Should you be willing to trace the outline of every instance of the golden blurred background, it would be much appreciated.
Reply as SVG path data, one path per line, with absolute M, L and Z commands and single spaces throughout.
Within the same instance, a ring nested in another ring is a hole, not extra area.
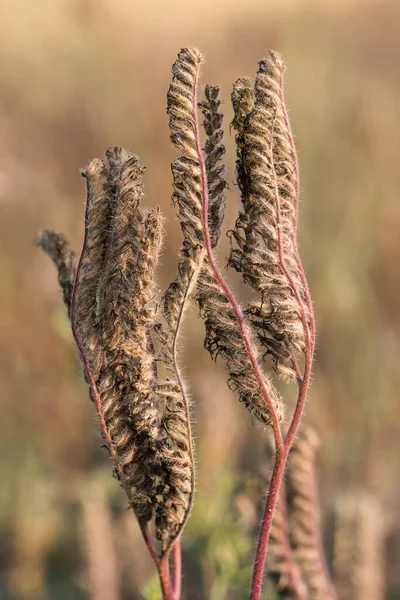
M 0 446 L 2 469 L 0 501 L 0 598 L 6 600 L 86 599 L 103 600 L 159 598 L 151 565 L 136 526 L 111 471 L 80 370 L 52 264 L 33 244 L 38 230 L 45 227 L 64 232 L 78 252 L 83 236 L 84 183 L 78 170 L 111 145 L 122 145 L 137 153 L 147 168 L 145 181 L 148 204 L 162 206 L 167 232 L 160 283 L 162 289 L 173 277 L 180 236 L 171 205 L 171 162 L 175 155 L 169 139 L 166 100 L 171 65 L 181 46 L 196 45 L 206 54 L 202 83 L 221 84 L 224 103 L 228 169 L 227 226 L 233 223 L 239 204 L 234 178 L 233 136 L 229 135 L 231 83 L 240 76 L 252 75 L 270 47 L 280 51 L 287 63 L 286 94 L 298 147 L 302 178 L 300 248 L 313 295 L 318 325 L 318 343 L 312 388 L 304 419 L 316 427 L 322 441 L 319 458 L 320 484 L 327 544 L 330 538 L 329 514 L 339 492 L 360 489 L 375 495 L 381 505 L 386 538 L 386 599 L 400 599 L 400 403 L 400 266 L 400 4 L 397 0 L 355 1 L 214 0 L 190 1 L 82 0 L 15 0 L 0 4 Z M 203 325 L 194 310 L 185 328 L 182 356 L 193 397 L 198 469 L 197 500 L 183 540 L 185 598 L 218 600 L 246 598 L 249 558 L 253 553 L 260 504 L 254 504 L 260 472 L 265 483 L 266 459 L 263 436 L 253 428 L 246 412 L 226 387 L 223 365 L 214 365 L 202 347 Z

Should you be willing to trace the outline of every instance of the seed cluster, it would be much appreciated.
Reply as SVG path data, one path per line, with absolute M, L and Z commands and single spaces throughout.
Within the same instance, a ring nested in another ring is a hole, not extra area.
M 190 416 L 190 401 L 177 356 L 182 322 L 189 302 L 196 300 L 205 323 L 205 346 L 213 358 L 222 357 L 228 369 L 228 383 L 258 423 L 277 426 L 284 416 L 284 405 L 263 362 L 263 354 L 270 354 L 278 374 L 295 377 L 294 356 L 305 352 L 309 323 L 307 297 L 301 276 L 296 243 L 297 205 L 297 172 L 282 94 L 283 63 L 275 52 L 260 64 L 254 81 L 243 77 L 234 84 L 232 95 L 237 148 L 236 175 L 242 199 L 241 210 L 230 236 L 233 243 L 227 264 L 240 272 L 257 296 L 242 311 L 217 273 L 213 253 L 221 237 L 226 202 L 223 127 L 219 86 L 206 85 L 203 99 L 198 102 L 198 82 L 203 58 L 197 49 L 183 48 L 172 67 L 172 81 L 166 98 L 171 140 L 178 154 L 172 165 L 174 203 L 184 238 L 178 256 L 176 277 L 163 294 L 158 294 L 155 282 L 163 230 L 160 210 L 143 208 L 143 169 L 137 156 L 120 147 L 108 149 L 104 160 L 93 159 L 82 173 L 87 185 L 84 246 L 77 266 L 64 236 L 44 231 L 37 242 L 55 262 L 73 330 L 105 440 L 115 464 L 115 472 L 145 533 L 152 522 L 161 548 L 160 557 L 167 555 L 186 522 L 193 501 L 194 463 Z M 198 109 L 203 114 L 204 144 L 200 140 Z

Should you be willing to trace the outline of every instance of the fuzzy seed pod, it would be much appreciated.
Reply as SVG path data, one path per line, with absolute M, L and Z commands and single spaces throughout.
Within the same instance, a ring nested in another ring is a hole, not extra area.
M 335 508 L 334 563 L 334 578 L 338 600 L 381 600 L 385 599 L 384 570 L 384 527 L 381 507 L 375 497 L 365 492 L 359 491 L 342 494 L 337 500 Z
M 296 559 L 307 587 L 309 600 L 334 600 L 336 596 L 330 579 L 324 557 L 320 533 L 320 513 L 317 487 L 316 489 L 315 455 L 319 440 L 314 430 L 309 427 L 303 427 L 290 452 L 288 463 L 288 483 L 290 531 Z
M 238 392 L 240 400 L 254 417 L 263 425 L 269 425 L 271 421 L 271 416 L 263 398 L 259 383 L 254 372 L 237 320 L 227 298 L 223 293 L 209 267 L 206 262 L 201 277 L 197 297 L 201 312 L 205 322 L 206 331 L 205 346 L 215 360 L 220 354 L 226 362 L 229 374 L 228 384 L 230 388 Z M 278 422 L 283 420 L 284 410 L 280 396 L 273 386 L 268 376 L 264 373 L 264 380 L 269 395 L 273 402 Z
M 244 280 L 260 295 L 260 299 L 250 303 L 247 313 L 256 332 L 259 342 L 273 358 L 275 370 L 281 375 L 291 378 L 296 377 L 291 362 L 291 352 L 305 352 L 305 334 L 301 315 L 308 319 L 302 282 L 299 274 L 294 245 L 295 241 L 295 218 L 297 207 L 293 182 L 294 165 L 292 156 L 288 156 L 288 132 L 285 128 L 284 107 L 280 93 L 284 65 L 279 56 L 271 52 L 268 59 L 260 62 L 254 86 L 254 106 L 246 114 L 242 107 L 243 103 L 249 110 L 251 93 L 243 82 L 236 83 L 233 96 L 235 112 L 234 126 L 237 132 L 238 146 L 237 177 L 242 193 L 243 209 L 231 234 L 234 244 L 229 259 L 229 265 L 242 273 Z
M 167 96 L 167 107 L 170 120 L 171 140 L 178 151 L 185 155 L 190 154 L 193 159 L 198 161 L 198 153 L 195 126 L 197 104 L 196 100 L 197 94 L 197 86 L 200 67 L 203 61 L 201 54 L 196 48 L 183 48 L 179 53 L 177 59 L 172 67 L 173 80 L 170 86 Z
M 75 254 L 70 248 L 68 240 L 61 234 L 48 230 L 39 231 L 36 241 L 36 245 L 42 249 L 52 260 L 57 268 L 59 284 L 63 293 L 63 300 L 68 312 L 68 316 L 70 316 L 71 305 L 76 269 L 76 263 Z
M 152 397 L 156 403 L 165 407 L 162 419 L 162 428 L 165 433 L 164 443 L 157 448 L 156 457 L 160 465 L 160 471 L 156 497 L 161 499 L 155 509 L 156 535 L 162 542 L 164 552 L 179 534 L 188 516 L 191 506 L 194 488 L 194 461 L 188 397 L 179 368 L 177 350 L 183 316 L 195 288 L 204 258 L 202 222 L 202 194 L 201 149 L 199 144 L 197 114 L 197 85 L 202 58 L 198 50 L 186 48 L 181 50 L 172 68 L 173 80 L 168 92 L 167 103 L 171 140 L 180 154 L 172 165 L 174 191 L 173 196 L 184 238 L 178 261 L 178 275 L 165 292 L 160 307 L 160 320 L 153 328 L 159 342 L 159 359 L 172 374 L 169 379 L 153 381 Z
M 110 186 L 114 200 L 114 211 L 109 233 L 106 268 L 99 283 L 98 300 L 98 314 L 101 327 L 101 334 L 106 360 L 100 373 L 98 385 L 105 421 L 124 476 L 124 483 L 131 491 L 131 504 L 139 520 L 143 522 L 150 520 L 155 502 L 154 496 L 155 444 L 162 443 L 161 415 L 163 407 L 155 406 L 151 391 L 153 375 L 153 357 L 149 349 L 148 338 L 148 328 L 154 316 L 151 305 L 153 280 L 161 243 L 162 224 L 158 208 L 146 213 L 140 207 L 143 191 L 143 170 L 136 156 L 120 149 L 108 150 Z
M 196 49 L 184 48 L 180 52 L 172 68 L 173 80 L 167 95 L 167 106 L 171 136 L 171 140 L 181 155 L 172 163 L 172 169 L 174 184 L 173 200 L 178 210 L 178 214 L 185 240 L 186 252 L 202 243 L 203 238 L 201 218 L 202 202 L 202 183 L 199 152 L 201 152 L 198 141 L 197 120 L 197 85 L 202 58 L 200 54 Z
M 204 116 L 203 126 L 207 137 L 205 145 L 205 164 L 207 172 L 208 195 L 209 203 L 209 224 L 212 248 L 216 247 L 220 237 L 225 208 L 225 196 L 224 191 L 227 185 L 224 178 L 225 166 L 221 163 L 221 159 L 225 152 L 225 145 L 222 143 L 223 133 L 222 125 L 223 121 L 223 115 L 219 109 L 221 102 L 218 97 L 220 89 L 218 86 L 205 85 L 205 100 L 199 104 Z
M 235 139 L 236 143 L 236 178 L 241 194 L 242 203 L 246 207 L 247 200 L 247 196 L 249 192 L 249 183 L 244 161 L 243 151 L 244 147 L 244 136 L 245 124 L 254 106 L 254 90 L 249 78 L 240 78 L 234 83 L 231 96 L 231 100 L 234 111 L 234 118 L 231 124 L 236 133 Z
M 89 360 L 94 379 L 97 379 L 104 357 L 99 335 L 99 326 L 97 310 L 97 290 L 99 280 L 102 276 L 105 266 L 108 238 L 108 234 L 112 211 L 112 204 L 109 193 L 109 186 L 108 171 L 104 162 L 95 158 L 82 173 L 87 183 L 87 205 L 85 219 L 85 239 L 78 269 L 79 276 L 75 285 L 71 319 L 75 324 L 77 331 Z
M 191 506 L 194 489 L 194 472 L 192 443 L 188 410 L 187 392 L 182 388 L 181 379 L 154 382 L 153 393 L 158 403 L 163 403 L 165 407 L 162 424 L 167 436 L 165 442 L 159 449 L 156 456 L 161 466 L 160 479 L 157 491 L 162 500 L 158 502 L 155 515 L 156 535 L 162 541 L 164 551 L 179 534 L 188 516 Z

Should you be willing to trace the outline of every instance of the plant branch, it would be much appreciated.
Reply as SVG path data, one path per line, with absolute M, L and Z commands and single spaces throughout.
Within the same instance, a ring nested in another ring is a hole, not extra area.
M 289 126 L 286 108 L 283 102 L 282 77 L 280 81 L 281 100 L 284 110 L 284 117 L 288 132 L 296 176 L 296 192 L 294 205 L 295 213 L 294 229 L 292 240 L 295 257 L 306 299 L 306 303 L 309 313 L 309 323 L 306 313 L 300 290 L 286 265 L 281 232 L 280 207 L 279 192 L 273 152 L 273 141 L 271 142 L 269 160 L 271 166 L 275 197 L 279 263 L 297 302 L 300 313 L 305 342 L 305 364 L 303 378 L 296 372 L 299 389 L 298 397 L 294 413 L 282 449 L 277 447 L 273 472 L 269 488 L 260 531 L 253 571 L 250 600 L 259 600 L 261 591 L 266 557 L 273 516 L 288 454 L 297 431 L 305 404 L 311 373 L 315 340 L 315 323 L 309 290 L 299 256 L 296 237 L 296 231 L 298 216 L 299 192 L 299 173 L 297 155 L 295 151 L 293 137 Z M 275 121 L 274 117 L 271 136 L 271 140 L 273 140 Z
M 173 545 L 172 554 L 173 578 L 173 586 L 174 600 L 180 600 L 181 596 L 182 574 L 182 564 L 181 547 L 180 538 L 178 537 Z
M 78 325 L 76 319 L 76 307 L 77 291 L 79 286 L 82 266 L 88 238 L 88 219 L 90 196 L 89 189 L 87 189 L 87 193 L 85 213 L 85 227 L 84 238 L 81 252 L 77 267 L 71 302 L 71 307 L 70 312 L 72 333 L 81 358 L 94 402 L 101 430 L 114 463 L 121 484 L 129 500 L 130 498 L 130 491 L 127 487 L 123 470 L 121 466 L 111 437 L 106 424 L 101 404 L 101 400 L 90 364 L 90 361 L 78 332 Z M 140 527 L 142 535 L 149 552 L 153 559 L 156 565 L 160 575 L 160 581 L 163 588 L 164 600 L 174 600 L 171 596 L 165 595 L 164 588 L 166 584 L 165 573 L 161 573 L 164 579 L 164 584 L 161 580 L 160 566 L 161 562 L 158 554 L 148 535 L 147 525 L 140 523 Z
M 215 278 L 222 289 L 229 302 L 237 320 L 238 324 L 251 364 L 262 394 L 265 403 L 269 410 L 277 448 L 282 448 L 283 442 L 275 409 L 271 398 L 266 387 L 250 338 L 241 309 L 229 288 L 218 266 L 213 253 L 212 244 L 210 233 L 208 215 L 209 209 L 207 176 L 204 158 L 202 154 L 199 129 L 199 123 L 197 111 L 197 86 L 195 86 L 192 101 L 194 109 L 195 144 L 200 166 L 201 174 L 202 196 L 202 223 L 205 246 L 209 263 Z M 199 71 L 198 67 L 196 75 L 196 80 L 198 79 Z

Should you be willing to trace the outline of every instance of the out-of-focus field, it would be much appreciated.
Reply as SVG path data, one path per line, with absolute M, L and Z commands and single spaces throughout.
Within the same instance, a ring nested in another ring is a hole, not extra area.
M 387 598 L 400 598 L 400 404 L 400 165 L 400 3 L 396 1 L 356 2 L 213 1 L 137 2 L 133 0 L 13 0 L 0 6 L 0 448 L 2 465 L 0 503 L 0 599 L 9 600 L 84 599 L 115 600 L 113 579 L 121 578 L 125 598 L 138 599 L 153 571 L 132 516 L 128 511 L 101 444 L 92 404 L 88 400 L 52 264 L 33 244 L 38 229 L 45 227 L 65 232 L 77 250 L 82 242 L 84 186 L 78 169 L 112 145 L 122 145 L 137 153 L 148 169 L 145 179 L 148 203 L 162 205 L 167 231 L 160 288 L 174 277 L 175 253 L 181 239 L 170 202 L 172 149 L 167 126 L 166 97 L 172 62 L 181 46 L 196 45 L 207 55 L 202 82 L 221 83 L 226 112 L 228 199 L 227 227 L 233 223 L 239 203 L 234 178 L 233 140 L 229 135 L 231 83 L 241 75 L 251 75 L 270 47 L 281 52 L 287 64 L 286 93 L 299 152 L 302 180 L 300 247 L 313 295 L 318 325 L 318 349 L 306 418 L 320 433 L 320 483 L 324 514 L 328 516 L 338 492 L 356 488 L 374 493 L 382 504 L 382 525 L 387 533 Z M 258 472 L 266 473 L 263 436 L 252 427 L 247 413 L 226 387 L 222 365 L 213 365 L 202 347 L 203 326 L 194 312 L 186 326 L 182 358 L 193 395 L 198 461 L 197 501 L 184 537 L 185 587 L 187 599 L 244 599 L 247 581 L 246 557 L 253 552 L 258 507 L 253 505 Z

